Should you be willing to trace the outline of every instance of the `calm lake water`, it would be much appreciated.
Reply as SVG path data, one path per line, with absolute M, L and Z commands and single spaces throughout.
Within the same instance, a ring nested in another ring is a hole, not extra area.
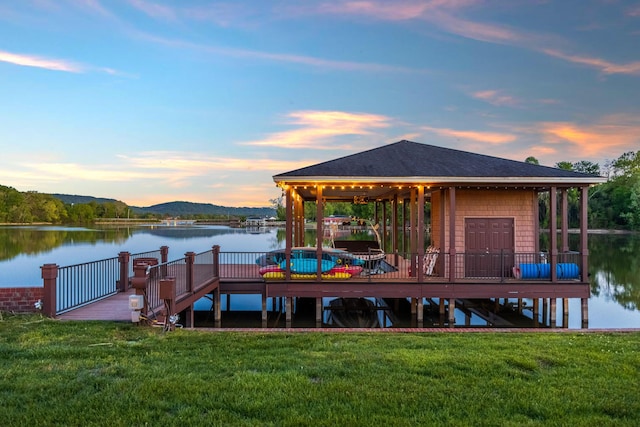
M 205 252 L 215 245 L 220 245 L 222 252 L 260 252 L 284 247 L 284 230 L 273 229 L 263 230 L 233 229 L 225 226 L 202 226 L 180 227 L 155 226 L 117 227 L 91 227 L 13 226 L 0 228 L 0 287 L 18 287 L 41 286 L 40 266 L 49 262 L 65 266 L 114 257 L 121 251 L 136 253 L 157 249 L 163 246 L 169 246 L 169 260 L 183 257 L 186 252 Z M 592 296 L 589 303 L 589 328 L 640 328 L 640 235 L 590 234 L 589 239 L 591 286 Z M 231 304 L 234 310 L 260 311 L 261 297 L 240 295 L 232 297 Z M 580 300 L 570 300 L 568 328 L 580 328 Z M 465 321 L 465 314 L 456 312 L 456 323 L 462 325 Z M 313 241 L 315 233 L 309 231 L 306 237 L 309 242 Z M 472 325 L 483 325 L 482 319 L 472 319 Z M 571 246 L 577 246 L 577 236 L 571 236 Z M 547 239 L 542 235 L 542 248 Z M 559 311 L 558 320 L 560 325 L 562 317 Z

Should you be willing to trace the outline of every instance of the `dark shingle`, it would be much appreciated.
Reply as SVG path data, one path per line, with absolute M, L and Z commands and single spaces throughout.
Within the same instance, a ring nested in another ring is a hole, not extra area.
M 586 178 L 592 176 L 581 173 L 478 154 L 403 140 L 395 143 L 277 175 L 273 179 L 299 177 L 380 177 L 503 177 Z

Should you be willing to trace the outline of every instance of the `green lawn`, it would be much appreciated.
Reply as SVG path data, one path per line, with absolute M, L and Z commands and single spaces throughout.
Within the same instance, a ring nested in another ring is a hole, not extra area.
M 0 323 L 0 422 L 3 426 L 44 425 L 306 425 L 319 426 L 470 425 L 637 425 L 640 418 L 640 333 L 444 333 L 422 334 L 373 333 L 264 333 L 210 332 L 185 330 L 163 333 L 161 329 L 106 322 L 60 322 L 33 315 L 13 316 L 5 313 Z

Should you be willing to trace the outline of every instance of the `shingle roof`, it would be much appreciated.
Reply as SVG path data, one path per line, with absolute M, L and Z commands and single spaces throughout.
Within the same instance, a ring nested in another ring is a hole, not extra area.
M 516 178 L 571 179 L 587 182 L 601 182 L 602 178 L 576 172 L 457 150 L 403 140 L 398 142 L 277 175 L 273 177 L 276 182 L 284 180 L 325 177 L 330 178 L 336 177 L 349 178 L 355 177 L 376 179 L 404 177 L 449 178 Z

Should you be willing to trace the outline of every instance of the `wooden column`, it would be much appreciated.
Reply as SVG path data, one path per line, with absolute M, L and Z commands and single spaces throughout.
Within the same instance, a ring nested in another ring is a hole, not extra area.
M 445 272 L 445 254 L 447 253 L 446 240 L 445 216 L 446 212 L 445 199 L 446 192 L 444 189 L 440 189 L 439 193 L 440 197 L 440 204 L 439 208 L 440 216 L 439 232 L 440 236 L 440 254 L 437 261 L 439 266 L 440 277 L 446 277 Z
M 398 219 L 398 197 L 397 193 L 395 193 L 392 202 L 392 231 L 391 235 L 392 249 L 394 256 L 394 265 L 398 265 L 399 262 L 398 257 L 399 240 Z
M 411 266 L 412 276 L 417 276 L 417 270 L 416 255 L 417 251 L 416 226 L 416 221 L 417 215 L 416 208 L 417 188 L 412 188 L 410 192 L 410 246 L 410 250 Z
M 456 194 L 455 187 L 449 187 L 449 260 L 449 282 L 455 282 L 456 278 Z
M 534 325 L 535 327 L 539 326 L 539 299 L 534 297 L 533 302 L 533 315 Z
M 557 323 L 556 319 L 557 315 L 556 302 L 556 298 L 550 298 L 550 327 L 555 328 Z
M 262 328 L 267 328 L 267 321 L 268 317 L 267 308 L 267 295 L 266 290 L 265 288 L 265 292 L 262 293 L 262 305 L 261 324 Z
M 585 186 L 580 188 L 580 234 L 581 270 L 581 278 L 582 282 L 588 283 L 589 279 L 588 270 L 589 272 L 588 259 L 589 255 L 588 244 L 588 187 Z
M 387 211 L 388 201 L 383 199 L 382 204 L 382 222 L 381 235 L 381 239 L 380 246 L 381 244 L 381 249 L 386 252 L 387 251 L 386 244 L 387 238 L 386 240 L 387 230 Z
M 417 244 L 418 266 L 417 265 L 418 273 L 418 283 L 422 283 L 424 280 L 424 232 L 424 206 L 425 202 L 424 193 L 424 186 L 419 184 L 418 188 L 417 203 Z
M 293 302 L 293 298 L 289 296 L 285 298 L 285 327 L 287 328 L 291 328 L 292 326 L 292 322 Z
M 563 328 L 568 328 L 569 308 L 569 300 L 568 298 L 564 298 L 562 299 L 563 307 L 562 311 L 563 315 L 563 325 L 562 323 Z
M 448 318 L 449 327 L 452 328 L 455 326 L 455 300 L 454 298 L 450 298 L 448 304 L 449 313 Z
M 321 297 L 317 297 L 316 300 L 316 327 L 319 328 L 322 326 L 323 310 L 323 302 L 322 304 L 323 298 Z
M 535 198 L 533 218 L 534 229 L 534 233 L 535 239 L 534 237 L 535 244 L 534 242 L 535 253 L 540 253 L 540 211 L 539 207 L 540 193 L 534 191 Z
M 589 321 L 588 314 L 588 303 L 589 299 L 587 298 L 582 298 L 581 301 L 581 327 L 584 328 L 588 328 Z
M 291 279 L 291 268 L 290 270 L 291 255 L 293 243 L 293 204 L 292 189 L 287 186 L 285 195 L 286 211 L 285 245 L 285 258 L 286 262 L 285 275 L 285 280 L 288 281 Z
M 404 198 L 406 199 L 403 199 L 402 214 L 402 246 L 402 250 L 404 253 L 408 252 L 407 241 L 406 237 L 407 211 L 408 199 Z
M 568 237 L 569 221 L 568 198 L 568 190 L 565 188 L 561 188 L 561 206 L 562 204 L 561 213 L 561 244 L 562 252 L 567 253 L 569 250 L 569 241 Z
M 417 305 L 416 309 L 417 311 L 417 315 L 416 319 L 417 321 L 417 326 L 422 329 L 424 322 L 423 324 L 424 318 L 424 311 L 423 298 L 417 298 Z
M 119 266 L 119 279 L 117 283 L 117 292 L 125 292 L 129 287 L 129 271 L 130 253 L 123 251 L 118 254 Z
M 316 229 L 317 227 L 316 236 L 316 250 L 317 264 L 316 279 L 321 282 L 322 279 L 322 253 L 323 231 L 324 212 L 323 197 L 323 189 L 322 185 L 317 185 L 316 192 Z
M 557 231 L 557 194 L 556 187 L 551 187 L 550 192 L 550 222 L 549 220 L 550 228 L 549 236 L 550 248 L 550 278 L 552 282 L 557 282 L 557 274 L 556 267 L 558 258 Z
M 217 329 L 221 327 L 221 295 L 219 287 L 213 291 L 213 296 L 212 294 L 213 299 L 214 309 L 214 325 Z

